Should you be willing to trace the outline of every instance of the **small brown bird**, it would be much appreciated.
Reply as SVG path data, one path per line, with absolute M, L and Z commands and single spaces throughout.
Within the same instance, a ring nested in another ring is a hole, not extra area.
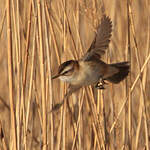
M 99 89 L 104 89 L 105 79 L 109 82 L 117 84 L 121 81 L 128 75 L 129 71 L 129 66 L 128 62 L 124 62 L 111 64 L 107 64 L 101 60 L 100 61 L 101 56 L 105 53 L 105 51 L 108 47 L 110 40 L 112 29 L 112 22 L 108 16 L 104 15 L 101 20 L 101 22 L 98 28 L 95 38 L 92 43 L 89 49 L 86 53 L 81 59 L 77 60 L 70 60 L 65 62 L 60 65 L 58 70 L 58 74 L 52 77 L 52 79 L 58 78 L 63 81 L 68 82 L 69 84 L 68 90 L 64 98 L 64 99 L 71 95 L 74 92 L 84 86 L 92 85 L 96 85 L 94 86 Z M 64 100 L 59 104 L 54 107 L 54 109 L 60 108 L 59 107 L 64 103 Z

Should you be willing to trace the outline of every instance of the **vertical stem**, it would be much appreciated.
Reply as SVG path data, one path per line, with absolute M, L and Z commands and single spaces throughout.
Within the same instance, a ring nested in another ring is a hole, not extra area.
M 33 44 L 32 53 L 31 66 L 31 70 L 30 77 L 29 81 L 30 79 L 29 84 L 29 91 L 27 101 L 26 117 L 26 123 L 25 128 L 27 134 L 28 127 L 29 119 L 30 108 L 32 107 L 30 107 L 31 101 L 32 91 L 33 83 L 33 79 L 34 65 L 35 53 L 35 49 L 36 37 L 37 23 L 37 19 L 35 16 L 34 20 L 34 24 L 33 39 Z
M 20 53 L 20 23 L 19 8 L 19 0 L 17 0 L 17 13 L 16 15 L 18 19 L 17 20 L 17 31 L 18 43 L 15 44 L 18 44 L 18 49 L 16 49 L 17 55 L 17 71 L 18 69 L 17 73 L 18 71 L 17 76 L 17 82 L 18 80 L 17 87 L 17 97 L 18 107 L 16 103 L 16 116 L 17 132 L 17 149 L 20 150 L 21 146 L 21 142 L 19 141 L 21 141 L 21 137 L 20 134 L 21 136 L 20 127 L 20 109 L 21 111 L 20 106 L 20 100 L 21 96 L 20 94 L 21 88 L 20 88 L 21 86 L 20 81 L 21 77 L 20 72 L 20 58 L 21 60 Z
M 46 104 L 45 89 L 45 83 L 44 68 L 44 57 L 43 59 L 44 55 L 43 49 L 42 34 L 42 27 L 41 12 L 41 7 L 40 0 L 38 0 L 38 24 L 39 32 L 40 48 L 40 68 L 41 80 L 41 84 L 42 100 L 42 110 L 43 120 L 42 125 L 43 141 L 43 150 L 47 150 L 47 123 L 46 108 Z
M 89 105 L 90 105 L 93 117 L 93 119 L 96 131 L 97 141 L 100 146 L 101 144 L 101 148 L 102 146 L 104 150 L 105 148 L 105 142 L 104 138 L 105 140 L 103 132 L 103 127 L 101 123 L 98 115 L 96 109 L 96 105 L 94 100 L 94 96 L 91 88 L 90 87 L 90 92 L 88 91 L 87 93 L 91 93 L 92 96 L 90 97 L 92 97 L 90 101 L 88 98 Z
M 62 138 L 63 144 L 62 149 L 65 150 L 66 144 L 65 146 L 66 140 L 66 135 L 65 137 L 66 132 L 65 127 L 66 129 L 66 100 L 64 104 L 63 117 L 63 123 L 62 134 Z M 66 0 L 62 0 L 62 4 L 64 7 L 64 13 L 63 16 L 64 22 L 63 26 L 64 24 L 63 29 L 63 39 L 64 45 L 63 43 L 64 47 L 64 52 L 66 49 L 66 33 L 67 29 L 66 18 L 65 12 L 66 14 Z
M 46 13 L 49 25 L 51 35 L 53 40 L 55 52 L 56 52 L 56 55 L 57 59 L 59 65 L 60 63 L 60 59 L 58 47 L 55 34 L 54 29 L 52 25 L 52 23 L 51 16 L 49 14 L 47 4 L 45 4 Z
M 51 73 L 51 63 L 50 54 L 50 50 L 53 50 L 51 49 L 50 48 L 50 47 L 52 39 L 52 35 L 50 35 L 50 41 L 49 39 L 47 27 L 46 16 L 46 3 L 45 6 L 45 10 L 43 5 L 44 12 L 43 10 L 43 17 L 45 21 L 44 23 L 45 27 L 45 31 L 46 47 L 47 62 L 48 74 L 49 90 L 50 107 L 50 111 L 52 108 L 52 101 L 53 103 L 52 98 L 52 88 Z M 54 148 L 54 124 L 53 126 L 54 122 L 53 117 L 53 113 L 50 113 L 50 128 L 51 126 L 50 135 L 50 141 L 51 145 L 50 146 L 51 150 L 55 149 Z M 49 44 L 50 42 L 50 46 Z
M 80 21 L 79 14 L 80 16 L 79 11 L 79 0 L 77 0 L 75 6 L 76 4 L 75 8 L 76 6 L 76 13 L 74 19 L 75 23 L 75 27 L 77 31 L 76 34 L 77 32 L 76 37 L 76 51 L 79 51 L 80 49 L 80 47 L 79 42 L 80 38 L 78 38 L 78 34 L 80 34 L 79 31 L 80 31 L 79 28 L 79 24 L 80 26 L 79 21 Z M 78 138 L 78 142 L 75 143 L 78 143 L 78 149 L 82 149 L 82 145 L 83 145 L 84 148 L 84 144 L 82 144 L 82 139 L 81 141 L 82 131 L 82 123 L 83 123 L 82 119 L 82 115 L 81 110 L 78 114 L 78 119 L 80 116 L 80 119 L 78 129 L 78 135 L 77 133 Z M 76 98 L 76 104 L 77 102 L 78 101 L 79 107 L 80 107 L 81 102 L 81 98 L 79 98 L 79 95 L 78 98 L 77 97 Z M 79 58 L 81 57 L 81 53 L 82 52 L 78 53 L 77 57 Z M 84 135 L 83 137 L 83 142 L 84 140 Z M 77 100 L 77 99 L 80 99 L 79 100 Z M 78 106 L 74 106 L 77 107 L 78 107 Z M 76 111 L 75 113 L 77 113 Z
M 23 125 L 24 138 L 24 142 L 25 150 L 27 149 L 27 143 L 26 130 L 25 126 L 26 124 L 26 120 L 25 115 L 26 117 L 25 110 L 25 99 L 24 101 L 25 97 L 25 88 L 26 84 L 27 72 L 28 61 L 29 49 L 30 33 L 31 27 L 31 19 L 32 3 L 31 4 L 32 0 L 30 0 L 29 7 L 29 16 L 28 25 L 27 32 L 27 36 L 26 40 L 27 40 L 25 52 L 25 60 L 23 68 L 23 81 L 21 91 L 21 111 L 20 116 L 21 118 L 23 113 L 23 121 L 24 127 Z
M 132 114 L 132 105 L 131 96 L 131 92 L 129 92 L 129 93 L 128 97 L 129 95 L 128 102 L 128 120 L 129 118 L 128 122 L 129 124 L 128 123 L 129 128 L 128 132 L 129 134 L 129 138 L 128 143 L 129 141 L 129 146 L 132 146 L 132 133 L 131 129 L 132 125 L 131 122 L 132 124 L 132 116 L 131 118 Z M 130 44 L 131 46 L 130 39 L 130 21 L 129 6 L 129 0 L 127 0 L 127 11 L 128 25 L 128 59 L 130 63 L 131 61 L 131 53 Z M 131 83 L 131 73 L 128 80 L 128 83 Z
M 18 0 L 17 1 L 17 12 L 15 9 L 14 1 L 12 1 L 12 6 L 13 14 L 12 12 L 13 18 L 12 16 L 13 20 L 14 34 L 15 39 L 16 55 L 16 62 L 17 74 L 17 78 L 15 79 L 17 83 L 17 93 L 16 108 L 15 113 L 16 111 L 16 128 L 17 144 L 17 149 L 20 149 L 21 142 L 20 141 L 20 89 L 21 91 L 20 84 L 20 34 L 19 30 L 20 32 L 19 20 L 20 19 L 19 12 L 19 4 Z M 15 17 L 15 13 L 16 11 L 16 14 L 17 15 Z M 18 19 L 15 18 L 17 17 Z
M 16 128 L 15 115 L 14 108 L 13 93 L 13 81 L 12 66 L 12 40 L 11 25 L 10 7 L 10 0 L 7 0 L 7 38 L 8 42 L 7 40 L 8 44 L 8 72 L 9 88 L 9 95 L 10 103 L 11 115 L 11 119 L 12 139 L 11 139 L 13 142 L 13 149 L 16 150 L 17 150 L 17 145 L 16 132 Z
M 102 127 L 102 132 L 104 140 L 104 150 L 106 149 L 106 135 L 105 122 L 106 124 L 105 119 L 105 112 L 104 103 L 103 90 L 100 90 L 100 99 L 97 100 L 100 100 L 100 107 L 101 105 L 100 114 L 100 120 Z

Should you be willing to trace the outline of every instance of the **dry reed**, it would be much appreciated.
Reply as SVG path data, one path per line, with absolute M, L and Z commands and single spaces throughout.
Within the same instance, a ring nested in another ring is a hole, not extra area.
M 1 83 L 0 88 L 0 110 L 2 115 L 0 115 L 0 128 L 1 132 L 0 149 L 11 149 L 15 150 L 24 149 L 44 149 L 82 150 L 86 149 L 101 150 L 113 149 L 111 150 L 130 149 L 144 149 L 149 150 L 150 126 L 149 120 L 150 114 L 149 74 L 150 47 L 150 20 L 149 16 L 150 10 L 150 5 L 148 0 L 138 1 L 108 1 L 96 1 L 98 0 L 90 1 L 89 0 L 81 1 L 64 0 L 52 1 L 40 0 L 32 1 L 7 0 L 6 7 L 2 6 L 6 3 L 0 3 L 0 36 L 1 51 L 0 58 Z M 62 100 L 68 85 L 56 80 L 52 81 L 51 76 L 57 72 L 58 65 L 70 59 L 80 59 L 90 46 L 95 34 L 97 26 L 101 17 L 105 13 L 112 19 L 113 29 L 111 41 L 104 60 L 109 63 L 123 61 L 130 61 L 131 66 L 129 75 L 127 80 L 117 85 L 108 84 L 104 91 L 98 91 L 91 87 L 86 87 L 69 97 L 62 108 L 58 112 L 48 113 L 52 108 L 53 105 Z

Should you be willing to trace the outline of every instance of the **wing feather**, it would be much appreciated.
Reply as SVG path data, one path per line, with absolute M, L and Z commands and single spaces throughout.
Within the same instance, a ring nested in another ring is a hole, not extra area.
M 84 55 L 82 59 L 85 61 L 88 61 L 92 59 L 100 59 L 102 54 L 104 54 L 106 49 L 108 48 L 110 41 L 111 34 L 112 30 L 112 22 L 110 18 L 108 16 L 104 15 L 101 20 L 101 22 L 99 26 L 98 27 L 98 28 L 95 38 L 92 43 L 89 49 L 85 55 Z

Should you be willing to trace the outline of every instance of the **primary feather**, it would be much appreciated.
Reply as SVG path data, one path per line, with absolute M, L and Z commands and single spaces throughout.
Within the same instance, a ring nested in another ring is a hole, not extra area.
M 103 55 L 104 54 L 106 49 L 107 49 L 110 42 L 110 40 L 112 29 L 112 23 L 110 19 L 110 18 L 105 15 L 104 15 L 101 20 L 101 22 L 98 28 L 95 38 L 92 43 L 89 49 L 85 55 L 83 56 L 82 60 L 87 61 L 89 61 L 93 59 L 100 59 L 101 55 Z

